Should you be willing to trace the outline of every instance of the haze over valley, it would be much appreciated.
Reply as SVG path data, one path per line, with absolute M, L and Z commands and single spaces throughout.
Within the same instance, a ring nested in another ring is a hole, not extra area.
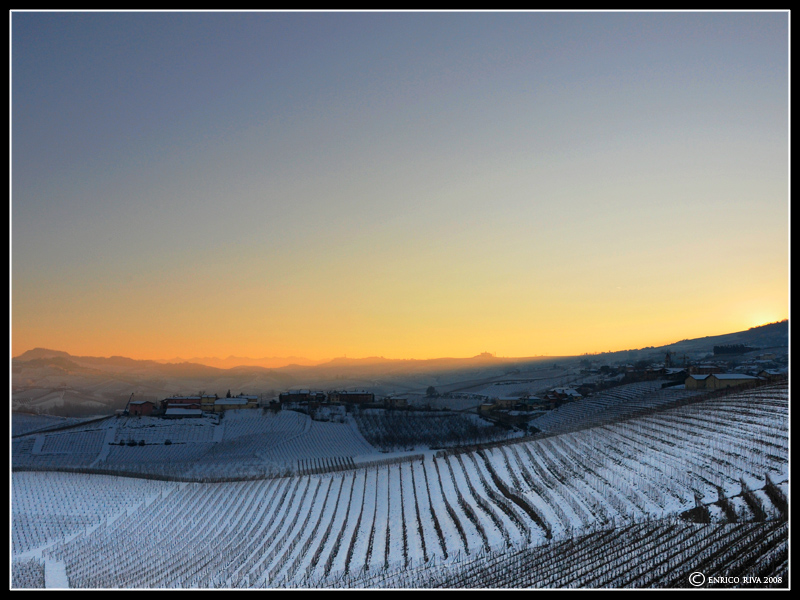
M 422 360 L 396 360 L 377 357 L 358 359 L 340 358 L 312 365 L 289 364 L 273 368 L 251 365 L 256 360 L 244 359 L 243 364 L 222 368 L 199 363 L 137 360 L 121 357 L 82 357 L 55 350 L 33 349 L 12 359 L 12 409 L 21 411 L 64 416 L 112 414 L 116 409 L 124 408 L 132 393 L 139 399 L 157 400 L 175 394 L 195 394 L 201 391 L 223 395 L 228 391 L 256 394 L 270 400 L 283 391 L 296 388 L 333 389 L 364 389 L 379 395 L 401 395 L 424 396 L 427 387 L 432 385 L 439 391 L 476 390 L 494 381 L 522 379 L 542 380 L 545 388 L 553 377 L 575 383 L 587 359 L 596 367 L 645 361 L 662 364 L 666 352 L 686 355 L 699 360 L 713 355 L 714 346 L 722 344 L 745 344 L 759 349 L 752 354 L 763 354 L 766 348 L 778 348 L 788 352 L 788 322 L 781 322 L 735 333 L 683 341 L 665 346 L 573 357 L 543 357 L 511 358 L 497 357 L 487 352 L 470 358 L 449 358 Z M 232 358 L 219 363 L 240 362 Z M 538 391 L 532 383 L 531 392 Z

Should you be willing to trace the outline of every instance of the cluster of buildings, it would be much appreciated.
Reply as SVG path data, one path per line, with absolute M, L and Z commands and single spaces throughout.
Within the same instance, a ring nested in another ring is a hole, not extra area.
M 281 406 L 291 405 L 307 408 L 313 410 L 323 405 L 336 405 L 387 408 L 408 408 L 408 398 L 388 397 L 378 400 L 373 393 L 365 391 L 331 391 L 327 392 L 307 390 L 291 390 L 279 394 L 278 401 Z
M 665 386 L 678 386 L 692 390 L 716 390 L 725 388 L 753 386 L 761 382 L 779 379 L 787 376 L 787 369 L 763 369 L 755 375 L 751 364 L 747 365 L 749 372 L 738 369 L 730 371 L 726 363 L 710 362 L 702 362 L 679 367 L 660 365 L 636 366 L 623 364 L 605 370 L 596 381 L 589 383 L 585 382 L 574 384 L 577 389 L 568 387 L 553 388 L 546 393 L 535 396 L 527 395 L 490 398 L 479 406 L 479 412 L 496 419 L 500 418 L 512 422 L 514 417 L 519 419 L 528 418 L 524 413 L 552 410 L 566 403 L 578 400 L 588 395 L 627 383 L 652 380 L 666 380 Z M 773 356 L 767 355 L 761 360 L 771 360 Z M 592 376 L 585 368 L 581 374 Z
M 689 375 L 685 381 L 685 389 L 707 389 L 712 390 L 738 386 L 745 386 L 754 385 L 759 382 L 765 380 L 770 380 L 781 375 L 777 372 L 763 371 L 756 376 L 739 373 L 722 373 L 718 372 L 710 373 L 694 373 Z
M 281 405 L 292 403 L 325 403 L 348 404 L 355 404 L 362 405 L 375 403 L 375 397 L 374 393 L 363 391 L 331 391 L 326 393 L 321 391 L 299 390 L 292 390 L 279 394 L 279 401 Z
M 603 365 L 593 370 L 588 358 L 581 373 L 585 378 L 582 383 L 574 384 L 577 389 L 566 387 L 557 387 L 537 396 L 528 395 L 493 398 L 480 405 L 479 412 L 486 415 L 504 413 L 526 413 L 550 410 L 607 388 L 626 383 L 660 379 L 671 380 L 670 385 L 682 385 L 687 389 L 713 390 L 738 386 L 754 385 L 761 381 L 785 378 L 788 374 L 785 357 L 774 352 L 750 353 L 746 356 L 739 355 L 735 362 L 717 357 L 706 356 L 704 361 L 693 362 L 686 357 L 667 352 L 662 363 L 639 361 L 636 365 L 624 364 L 613 366 Z M 274 409 L 287 408 L 299 409 L 310 414 L 338 414 L 353 407 L 372 408 L 409 409 L 408 398 L 391 396 L 377 399 L 374 393 L 365 391 L 313 391 L 309 389 L 284 391 L 266 404 L 262 404 L 258 396 L 241 394 L 222 398 L 216 395 L 174 396 L 156 402 L 148 400 L 131 400 L 125 410 L 117 412 L 134 416 L 161 416 L 167 418 L 198 417 L 234 409 L 251 409 L 264 405 Z
M 239 409 L 250 409 L 266 406 L 275 409 L 286 408 L 298 408 L 311 411 L 332 406 L 348 407 L 357 406 L 372 408 L 409 408 L 408 398 L 392 397 L 376 399 L 375 394 L 367 391 L 313 391 L 307 390 L 288 390 L 266 404 L 262 403 L 259 396 L 241 394 L 237 396 L 221 397 L 214 395 L 171 396 L 156 402 L 149 400 L 131 400 L 125 409 L 117 411 L 118 415 L 141 416 L 159 416 L 165 418 L 201 417 L 205 414 L 223 413 L 228 410 Z
M 547 410 L 551 410 L 565 403 L 581 399 L 583 397 L 576 389 L 565 387 L 556 387 L 540 396 L 527 395 L 519 397 L 510 396 L 493 398 L 479 406 L 479 412 L 484 414 L 497 411 L 516 411 L 525 412 Z
M 685 389 L 720 389 L 729 387 L 754 385 L 760 381 L 769 381 L 788 376 L 788 368 L 782 364 L 787 357 L 778 355 L 774 352 L 763 352 L 759 354 L 752 352 L 744 356 L 739 355 L 732 358 L 726 358 L 718 353 L 716 346 L 714 359 L 709 359 L 688 365 L 685 381 Z
M 149 400 L 129 401 L 126 413 L 131 416 L 160 416 L 167 418 L 199 417 L 204 414 L 219 413 L 233 409 L 250 409 L 259 407 L 259 396 L 239 394 L 238 396 L 221 398 L 216 395 L 178 396 L 174 396 L 163 399 L 157 404 Z

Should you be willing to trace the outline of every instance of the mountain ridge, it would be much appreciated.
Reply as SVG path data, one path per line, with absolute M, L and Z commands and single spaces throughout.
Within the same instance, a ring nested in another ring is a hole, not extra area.
M 425 359 L 399 359 L 376 356 L 357 358 L 338 357 L 325 361 L 314 361 L 300 357 L 282 357 L 255 358 L 230 356 L 225 359 L 210 357 L 187 359 L 134 359 L 122 356 L 100 357 L 72 355 L 64 351 L 38 347 L 11 358 L 12 360 L 25 362 L 37 359 L 65 358 L 117 366 L 175 365 L 179 366 L 196 365 L 221 370 L 228 370 L 240 367 L 259 367 L 266 370 L 351 367 L 355 366 L 396 365 L 424 365 L 487 362 L 496 363 L 563 359 L 569 356 L 498 357 L 485 352 L 471 357 L 441 357 Z M 591 354 L 601 356 L 633 351 L 680 350 L 684 348 L 714 344 L 751 343 L 768 347 L 788 345 L 788 319 L 763 325 L 737 332 L 682 340 L 663 345 Z M 255 364 L 259 361 L 282 361 L 281 365 L 269 367 Z M 231 364 L 223 367 L 207 363 L 212 361 Z M 296 362 L 282 362 L 302 360 L 308 364 Z

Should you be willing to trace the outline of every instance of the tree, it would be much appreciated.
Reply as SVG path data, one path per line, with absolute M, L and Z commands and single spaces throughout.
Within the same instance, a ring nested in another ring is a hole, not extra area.
M 232 398 L 231 393 L 230 388 L 227 392 L 226 397 L 227 398 Z
M 429 397 L 436 397 L 439 395 L 437 391 L 434 386 L 429 386 L 426 391 L 426 396 Z

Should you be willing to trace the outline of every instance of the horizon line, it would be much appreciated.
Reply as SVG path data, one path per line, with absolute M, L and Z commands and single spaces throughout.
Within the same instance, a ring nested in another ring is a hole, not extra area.
M 53 352 L 62 352 L 71 357 L 82 358 L 125 358 L 137 361 L 149 361 L 170 364 L 204 364 L 192 360 L 225 361 L 231 359 L 238 359 L 254 361 L 265 360 L 275 360 L 279 361 L 295 359 L 310 362 L 315 364 L 302 366 L 317 366 L 324 363 L 342 359 L 358 361 L 362 360 L 377 359 L 389 361 L 422 361 L 445 360 L 466 360 L 485 357 L 501 360 L 551 359 L 610 354 L 622 352 L 639 351 L 664 347 L 690 340 L 721 336 L 744 332 L 761 327 L 788 322 L 788 318 L 756 325 L 744 330 L 704 336 L 695 338 L 686 338 L 657 346 L 646 346 L 638 348 L 625 348 L 621 349 L 571 354 L 533 354 L 521 356 L 499 356 L 495 353 L 486 351 L 471 356 L 443 356 L 424 358 L 388 358 L 382 355 L 372 355 L 348 358 L 346 354 L 329 358 L 313 359 L 301 356 L 277 357 L 258 357 L 238 356 L 230 355 L 225 358 L 212 356 L 200 357 L 194 357 L 187 359 L 176 357 L 167 359 L 161 358 L 134 358 L 120 354 L 112 354 L 108 356 L 81 354 L 73 354 L 67 351 L 39 346 L 26 350 L 10 358 L 17 359 L 29 352 L 37 350 Z M 295 363 L 290 363 L 281 366 L 288 366 Z M 176 359 L 181 362 L 174 362 Z

